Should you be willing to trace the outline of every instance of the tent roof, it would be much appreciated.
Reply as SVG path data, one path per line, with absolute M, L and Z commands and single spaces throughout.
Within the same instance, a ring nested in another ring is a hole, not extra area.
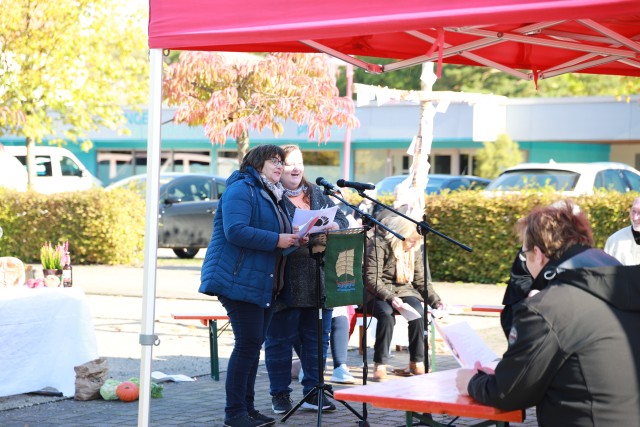
M 149 47 L 162 49 L 261 52 L 325 52 L 376 73 L 411 66 L 421 62 L 439 60 L 448 63 L 494 67 L 525 79 L 543 78 L 567 72 L 640 76 L 640 0 L 454 0 L 433 2 L 410 0 L 236 0 L 232 2 L 224 0 L 150 0 Z M 351 55 L 399 59 L 399 61 L 384 66 L 362 62 Z

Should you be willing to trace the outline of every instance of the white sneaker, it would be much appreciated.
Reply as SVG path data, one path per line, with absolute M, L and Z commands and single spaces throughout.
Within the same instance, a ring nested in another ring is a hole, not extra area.
M 331 382 L 345 384 L 351 384 L 355 383 L 355 379 L 350 373 L 348 368 L 346 364 L 342 364 L 336 368 L 334 368 L 332 376 L 330 380 Z

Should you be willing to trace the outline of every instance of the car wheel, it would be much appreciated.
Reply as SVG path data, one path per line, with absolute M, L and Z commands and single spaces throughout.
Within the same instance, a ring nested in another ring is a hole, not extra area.
M 178 258 L 185 259 L 189 259 L 194 258 L 199 251 L 199 248 L 174 248 L 173 251 Z

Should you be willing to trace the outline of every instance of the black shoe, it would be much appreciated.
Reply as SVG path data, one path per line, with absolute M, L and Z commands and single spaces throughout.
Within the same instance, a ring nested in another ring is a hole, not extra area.
M 301 407 L 307 409 L 318 411 L 318 393 L 315 393 L 307 398 L 302 404 Z M 323 396 L 323 405 L 322 410 L 328 412 L 336 410 L 336 406 L 331 402 L 327 396 Z
M 272 411 L 276 414 L 281 414 L 289 412 L 292 408 L 292 401 L 288 392 L 282 392 L 275 395 L 272 399 Z
M 248 412 L 249 417 L 253 418 L 254 420 L 261 421 L 265 423 L 264 426 L 272 426 L 274 425 L 276 420 L 273 418 L 267 416 L 254 409 Z
M 224 421 L 224 427 L 265 427 L 268 425 L 263 421 L 258 420 L 253 418 L 248 415 L 238 417 L 234 418 Z

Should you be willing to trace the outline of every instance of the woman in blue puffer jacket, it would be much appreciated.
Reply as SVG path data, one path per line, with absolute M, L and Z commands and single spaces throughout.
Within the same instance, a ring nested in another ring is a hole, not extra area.
M 218 297 L 228 314 L 235 338 L 234 348 L 229 360 L 226 382 L 225 426 L 236 427 L 252 427 L 273 425 L 276 420 L 259 413 L 254 406 L 254 388 L 261 348 L 271 319 L 273 302 L 283 285 L 285 261 L 281 250 L 302 243 L 296 234 L 292 233 L 291 223 L 283 203 L 283 190 L 280 180 L 283 169 L 284 152 L 280 147 L 273 145 L 261 145 L 249 151 L 244 158 L 239 170 L 234 172 L 227 181 L 227 188 L 220 201 L 214 219 L 214 230 L 203 264 L 199 292 Z

